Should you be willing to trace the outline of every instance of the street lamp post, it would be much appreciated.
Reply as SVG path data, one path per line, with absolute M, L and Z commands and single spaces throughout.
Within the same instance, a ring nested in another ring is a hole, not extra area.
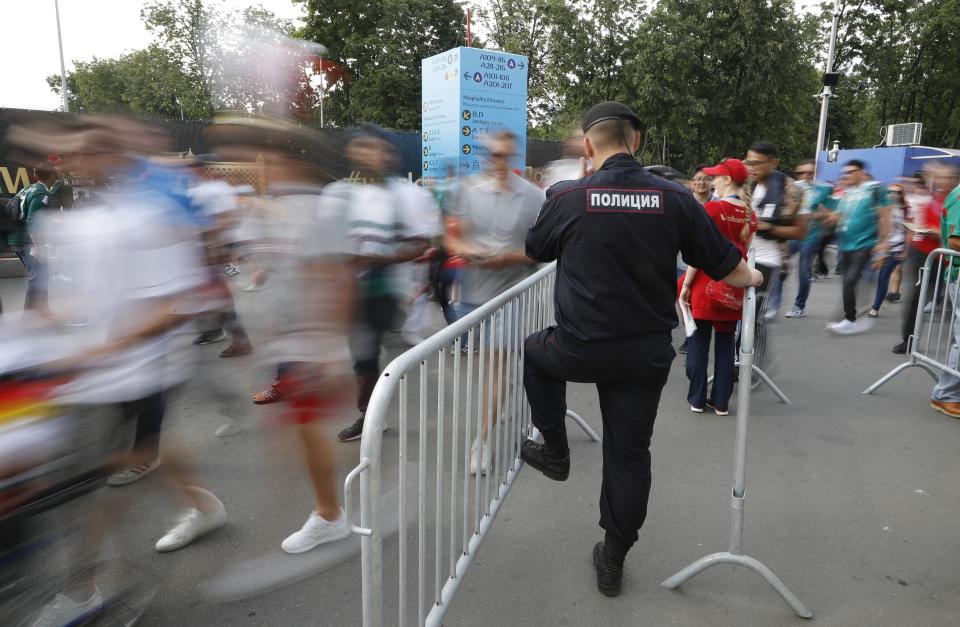
M 61 73 L 61 89 L 64 112 L 69 112 L 69 109 L 67 93 L 67 82 L 63 49 L 61 30 L 59 11 L 59 4 L 58 0 L 54 0 L 55 7 L 58 41 L 60 59 Z
M 820 95 L 821 101 L 821 107 L 815 155 L 815 169 L 814 174 L 816 178 L 820 161 L 820 157 L 826 141 L 826 127 L 829 105 L 829 101 L 832 96 L 832 88 L 836 83 L 837 77 L 833 72 L 833 68 L 840 11 L 840 0 L 835 0 L 827 59 L 825 68 L 823 89 Z

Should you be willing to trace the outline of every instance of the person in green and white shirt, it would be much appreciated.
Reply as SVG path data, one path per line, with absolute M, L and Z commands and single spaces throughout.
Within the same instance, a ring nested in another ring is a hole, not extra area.
M 24 306 L 25 311 L 45 310 L 47 306 L 47 264 L 40 245 L 32 237 L 32 228 L 41 211 L 49 206 L 50 187 L 58 177 L 56 171 L 43 163 L 34 168 L 35 183 L 27 189 L 22 198 L 22 203 L 25 219 L 22 225 L 8 236 L 7 243 L 23 264 L 28 274 L 27 288 Z
M 879 269 L 888 247 L 889 221 L 890 208 L 886 188 L 868 175 L 865 163 L 859 160 L 850 160 L 842 168 L 844 191 L 835 211 L 823 223 L 837 225 L 838 247 L 843 259 L 843 285 L 842 289 L 844 320 L 828 325 L 827 329 L 835 334 L 848 335 L 862 332 L 870 328 L 869 321 L 857 321 L 856 298 L 856 289 L 863 273 L 871 264 Z

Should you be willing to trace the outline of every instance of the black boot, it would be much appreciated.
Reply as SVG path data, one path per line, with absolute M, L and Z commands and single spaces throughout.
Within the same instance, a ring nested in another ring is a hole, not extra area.
M 521 459 L 530 466 L 538 470 L 549 478 L 558 481 L 564 481 L 569 477 L 570 463 L 569 449 L 562 453 L 558 453 L 546 444 L 540 444 L 532 440 L 525 440 L 521 447 Z
M 598 542 L 593 549 L 593 561 L 597 574 L 597 585 L 600 592 L 606 596 L 611 597 L 618 596 L 620 592 L 621 588 L 623 573 L 623 561 L 617 561 L 609 557 L 604 549 L 606 543 L 602 542 Z

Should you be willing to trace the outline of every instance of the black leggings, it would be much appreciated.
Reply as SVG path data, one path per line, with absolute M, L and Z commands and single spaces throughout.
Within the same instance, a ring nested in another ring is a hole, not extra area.
M 165 392 L 159 392 L 142 399 L 121 403 L 121 409 L 125 421 L 136 420 L 136 428 L 133 449 L 136 454 L 148 457 L 151 461 L 159 456 L 159 444 L 161 427 L 165 412 Z

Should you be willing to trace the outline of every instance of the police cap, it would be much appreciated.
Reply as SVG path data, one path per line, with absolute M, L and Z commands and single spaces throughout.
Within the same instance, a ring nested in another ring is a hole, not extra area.
M 627 106 L 621 103 L 614 101 L 606 101 L 593 106 L 584 115 L 582 119 L 582 129 L 585 134 L 592 126 L 598 123 L 610 120 L 629 120 L 635 129 L 640 129 L 640 120 L 632 110 Z

